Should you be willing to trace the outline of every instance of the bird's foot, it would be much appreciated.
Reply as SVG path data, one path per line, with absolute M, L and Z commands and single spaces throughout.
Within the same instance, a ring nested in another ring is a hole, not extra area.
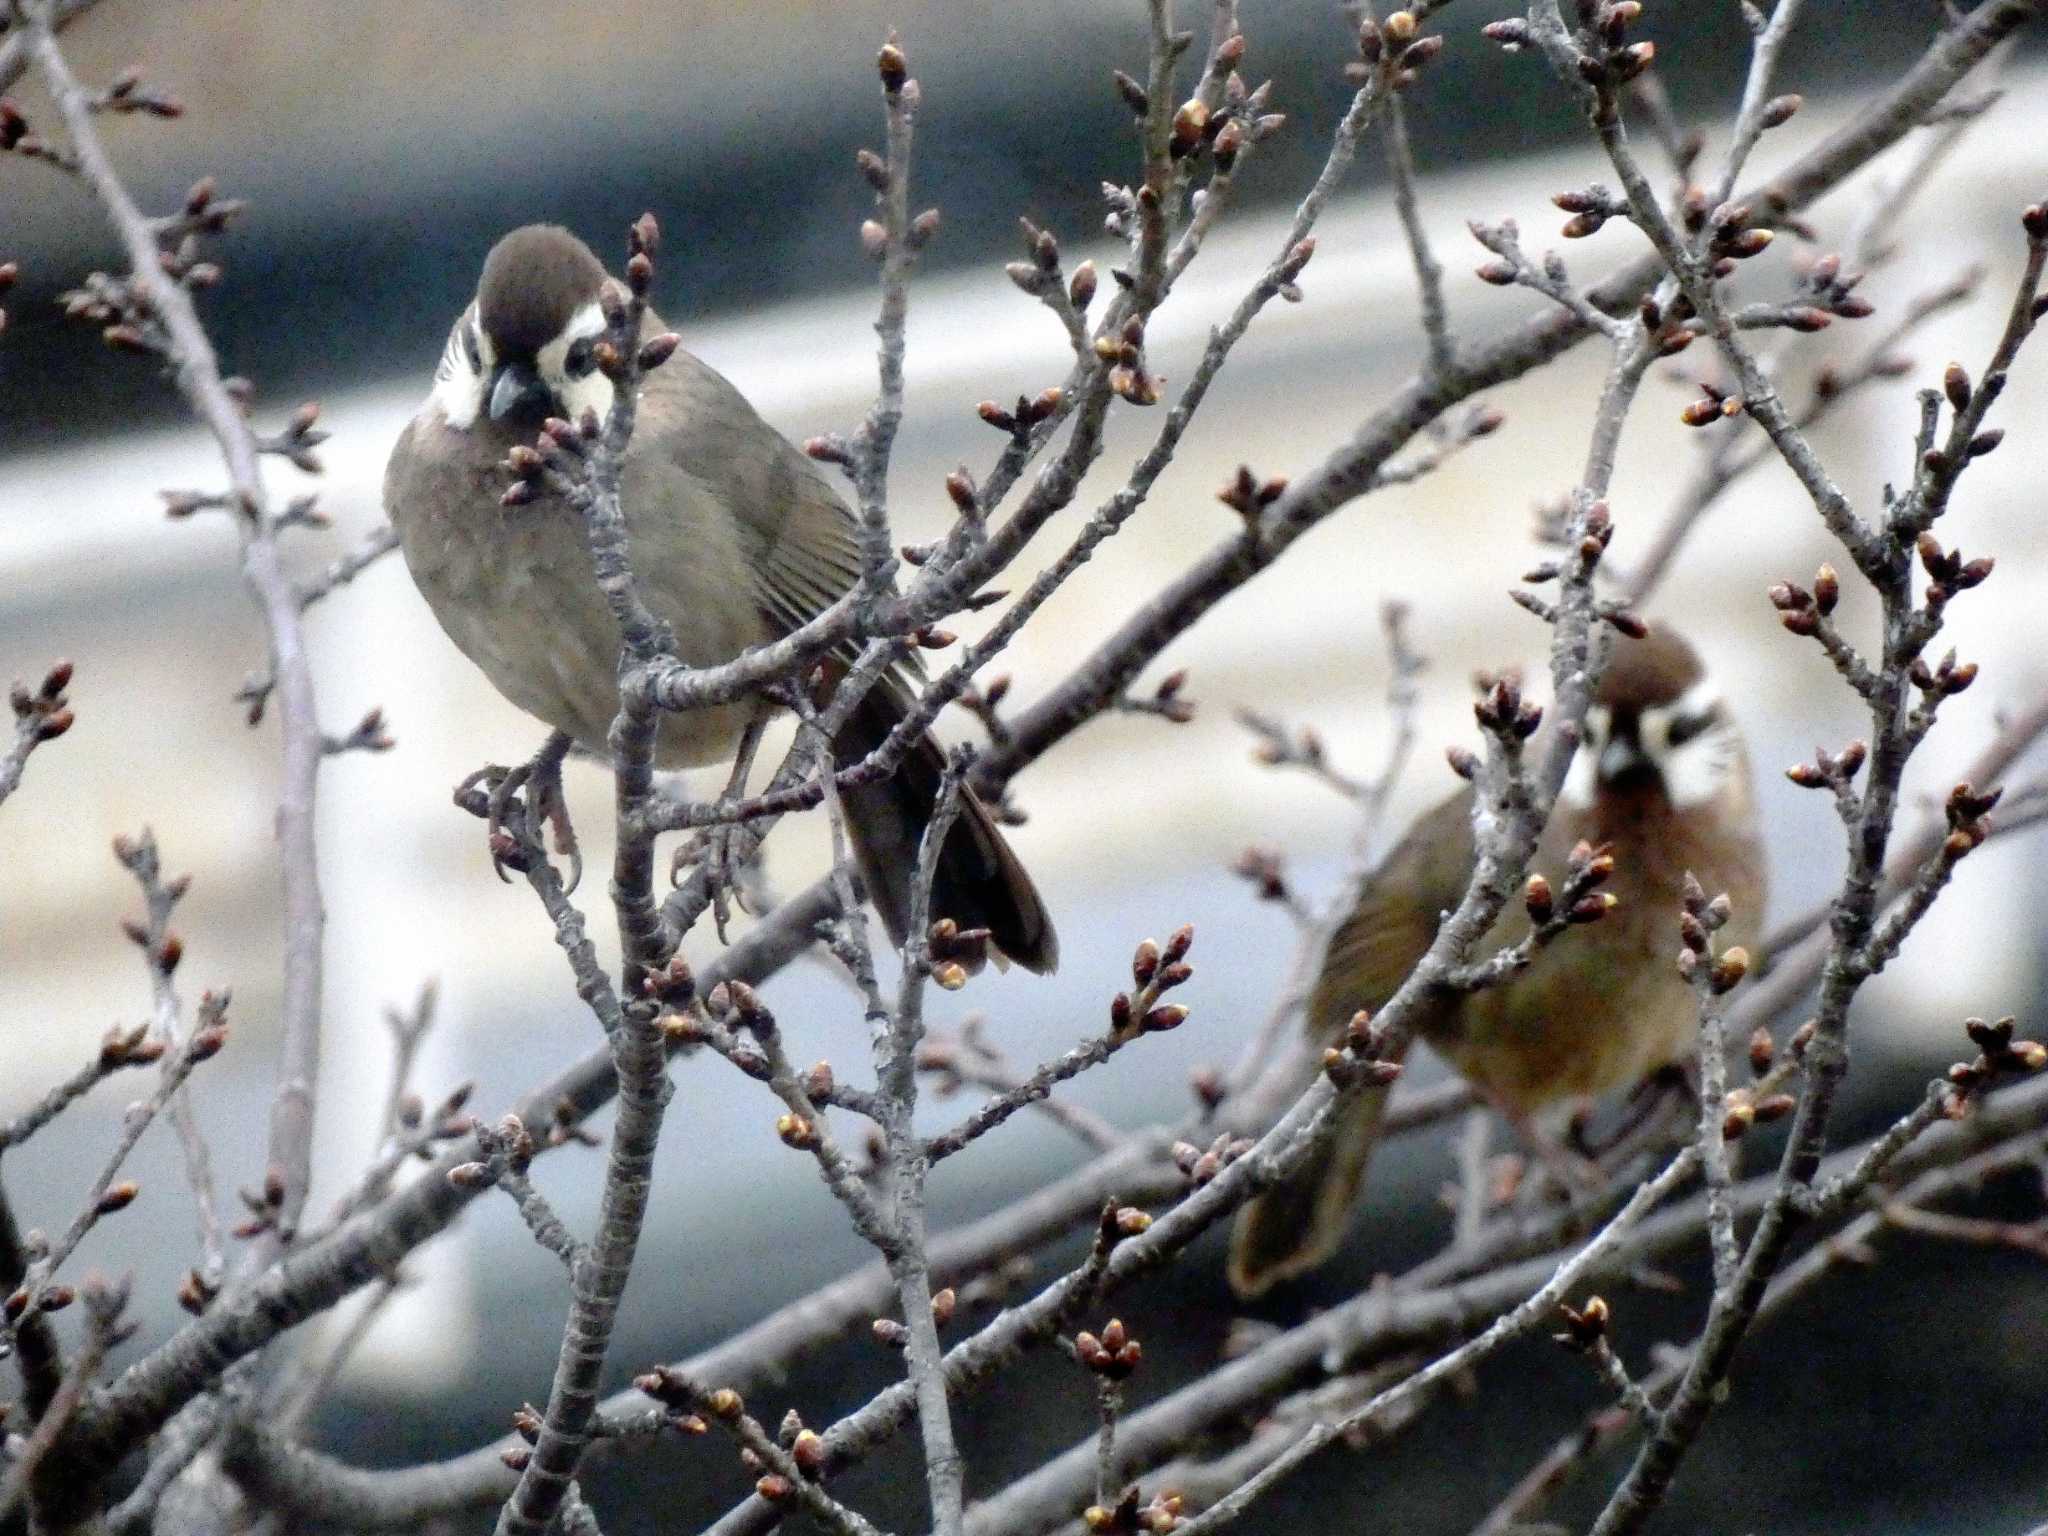
M 759 713 L 749 719 L 737 744 L 732 768 L 726 787 L 710 807 L 717 819 L 676 851 L 671 868 L 671 884 L 681 884 L 684 870 L 701 868 L 707 882 L 716 932 L 721 943 L 727 943 L 732 904 L 756 916 L 768 907 L 760 855 L 761 838 L 745 823 L 732 814 L 744 797 L 747 780 L 767 718 Z
M 671 866 L 672 883 L 681 884 L 686 875 L 701 872 L 707 884 L 714 925 L 721 943 L 729 942 L 728 929 L 733 907 L 757 916 L 765 907 L 757 898 L 760 879 L 759 841 L 743 823 L 723 822 L 701 831 L 678 847 Z M 726 810 L 734 797 L 728 795 L 715 802 L 715 809 Z
M 547 858 L 539 836 L 542 823 L 553 829 L 555 852 L 571 861 L 563 893 L 572 894 L 581 881 L 583 866 L 581 851 L 566 807 L 561 768 L 572 742 L 566 733 L 554 732 L 529 762 L 515 766 L 487 765 L 466 777 L 455 789 L 455 803 L 485 818 L 492 865 L 501 880 L 508 880 L 507 869 L 526 873 L 535 858 Z
M 1609 1183 L 1608 1174 L 1597 1161 L 1568 1141 L 1580 1134 L 1576 1116 L 1567 1141 L 1562 1141 L 1535 1123 L 1528 1114 L 1482 1091 L 1535 1159 L 1560 1187 L 1567 1201 L 1572 1202 L 1599 1194 Z
M 1606 1190 L 1610 1177 L 1600 1163 L 1581 1154 L 1552 1137 L 1539 1132 L 1525 1132 L 1524 1137 L 1538 1161 L 1562 1188 L 1568 1203 L 1595 1196 Z

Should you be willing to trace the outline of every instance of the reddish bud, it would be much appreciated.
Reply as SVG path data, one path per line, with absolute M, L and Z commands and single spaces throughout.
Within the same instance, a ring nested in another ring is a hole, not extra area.
M 644 371 L 650 371 L 660 367 L 670 359 L 680 345 L 680 337 L 674 332 L 665 332 L 650 338 L 641 345 L 637 357 L 638 367 Z
M 829 1461 L 829 1452 L 822 1437 L 813 1430 L 807 1428 L 799 1431 L 790 1447 L 791 1457 L 799 1472 L 808 1480 L 817 1481 L 825 1474 Z
M 1739 946 L 1733 946 L 1723 952 L 1716 962 L 1710 977 L 1710 987 L 1717 996 L 1729 992 L 1744 979 L 1748 971 L 1750 960 L 1747 950 Z
M 1156 942 L 1148 938 L 1140 942 L 1134 955 L 1132 966 L 1133 980 L 1140 988 L 1152 980 L 1158 969 L 1160 961 L 1160 949 Z
M 1816 573 L 1812 596 L 1818 612 L 1824 616 L 1832 614 L 1839 600 L 1840 592 L 1839 576 L 1833 565 L 1823 563 Z
M 1803 98 L 1797 94 L 1787 94 L 1773 98 L 1765 103 L 1760 116 L 1761 127 L 1766 130 L 1777 128 L 1790 120 L 1799 110 L 1803 104 Z
M 1610 892 L 1598 892 L 1583 898 L 1574 903 L 1566 915 L 1567 922 L 1576 925 L 1581 925 L 1599 921 L 1619 905 L 1619 898 Z
M 891 95 L 900 92 L 907 78 L 907 58 L 899 44 L 892 40 L 884 44 L 877 54 L 877 69 L 884 90 Z
M 1755 1103 L 1752 1111 L 1755 1123 L 1766 1124 L 1781 1119 L 1790 1114 L 1797 1106 L 1797 1099 L 1792 1095 L 1781 1093 L 1766 1096 Z
M 661 233 L 658 221 L 650 211 L 642 214 L 628 230 L 629 247 L 635 255 L 644 254 L 651 258 L 659 252 Z
M 1967 372 L 1960 363 L 1951 362 L 1944 371 L 1943 380 L 1944 392 L 1952 408 L 1958 412 L 1966 411 L 1972 397 L 1972 388 Z

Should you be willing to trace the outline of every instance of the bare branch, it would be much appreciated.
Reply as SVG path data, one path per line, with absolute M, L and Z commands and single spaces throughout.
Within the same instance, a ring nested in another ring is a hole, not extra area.
M 125 249 L 130 271 L 126 280 L 158 327 L 178 388 L 222 452 L 238 507 L 243 579 L 265 622 L 282 709 L 283 779 L 278 818 L 286 955 L 282 1009 L 284 1036 L 270 1126 L 268 1160 L 282 1175 L 285 1190 L 276 1231 L 294 1228 L 309 1186 L 315 1086 L 319 1068 L 324 924 L 316 834 L 315 793 L 324 747 L 295 588 L 284 572 L 258 462 L 259 444 L 242 410 L 225 385 L 218 361 L 185 287 L 166 272 L 157 230 L 141 212 L 113 169 L 93 120 L 92 98 L 73 74 L 56 41 L 50 12 L 29 12 L 21 38 L 57 105 L 80 169 Z M 251 1250 L 255 1263 L 276 1258 L 278 1241 L 270 1239 Z
M 18 680 L 10 690 L 15 723 L 14 743 L 0 758 L 0 804 L 4 802 L 19 785 L 28 757 L 37 747 L 66 733 L 75 719 L 66 694 L 74 670 L 67 660 L 53 665 L 39 686 L 33 691 Z
M 1420 375 L 1406 383 L 1341 446 L 1312 471 L 1289 481 L 1287 492 L 1263 512 L 1256 539 L 1233 537 L 1219 544 L 1123 623 L 1052 693 L 1010 719 L 1012 742 L 982 759 L 976 789 L 998 785 L 1092 718 L 1176 638 L 1222 600 L 1275 562 L 1304 533 L 1375 485 L 1380 472 L 1417 433 L 1461 402 L 1546 364 L 1591 333 L 1585 322 L 1567 314 L 1534 319 L 1501 338 L 1460 348 L 1445 378 Z M 1942 33 L 1917 63 L 1848 125 L 1774 176 L 1766 188 L 1740 198 L 1795 213 L 1910 132 L 1941 99 L 2003 39 L 2040 12 L 2039 0 L 2004 1 L 1974 10 L 1963 24 Z M 1646 257 L 1601 284 L 1589 295 L 1604 313 L 1621 314 L 1648 291 L 1663 268 Z
M 609 1039 L 620 1104 L 607 1153 L 597 1232 L 586 1246 L 575 1243 L 531 1191 L 514 1195 L 536 1236 L 570 1265 L 574 1293 L 544 1417 L 530 1458 L 496 1522 L 500 1536 L 541 1536 L 551 1525 L 587 1447 L 610 1337 L 633 1264 L 651 1193 L 653 1161 L 671 1088 L 656 1000 L 636 995 L 664 956 L 661 917 L 652 895 L 653 834 L 641 827 L 651 796 L 657 717 L 634 682 L 635 675 L 672 645 L 667 629 L 645 606 L 631 568 L 621 496 L 625 452 L 634 430 L 640 375 L 665 357 L 642 343 L 642 324 L 660 232 L 649 214 L 630 231 L 629 294 L 608 311 L 605 344 L 615 391 L 601 433 L 582 453 L 571 502 L 585 517 L 594 575 L 612 610 L 621 638 L 619 709 L 609 734 L 619 828 L 611 891 L 624 955 L 620 997 L 611 994 L 580 932 L 580 923 L 545 858 L 529 859 L 528 880 L 541 892 L 579 974 L 579 988 Z M 565 453 L 553 459 L 556 475 L 569 479 Z M 521 1179 L 517 1157 L 509 1157 L 508 1170 Z

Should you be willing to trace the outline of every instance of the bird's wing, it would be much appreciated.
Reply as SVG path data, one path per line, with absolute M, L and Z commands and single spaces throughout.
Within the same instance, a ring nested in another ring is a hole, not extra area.
M 855 521 L 851 513 L 806 461 L 786 458 L 774 468 L 765 516 L 741 518 L 742 536 L 748 543 L 759 603 L 775 628 L 785 632 L 800 626 L 835 602 L 858 582 L 861 568 Z
M 712 482 L 722 502 L 732 509 L 739 548 L 760 613 L 775 634 L 788 634 L 828 608 L 860 580 L 861 562 L 855 517 L 812 462 L 764 423 L 727 380 L 680 351 L 649 383 L 667 393 L 666 413 L 676 424 L 669 451 L 687 475 Z M 1056 934 L 1037 891 L 986 810 L 969 792 L 941 853 L 931 895 L 933 913 L 953 918 L 961 928 L 986 928 L 999 952 L 1036 972 L 1052 971 L 1059 955 Z M 866 882 L 894 942 L 904 938 L 921 840 L 930 821 L 944 761 L 941 745 L 925 732 L 894 777 L 848 790 L 849 828 Z M 911 710 L 921 686 L 923 671 L 914 653 L 896 663 L 861 704 L 833 742 L 840 763 L 856 760 L 878 748 Z M 829 687 L 859 653 L 857 642 L 840 646 L 825 669 Z
M 1320 1039 L 1338 1029 L 1360 1009 L 1378 1010 L 1434 942 L 1440 912 L 1456 904 L 1469 878 L 1474 858 L 1471 822 L 1472 792 L 1466 789 L 1421 816 L 1365 883 L 1353 909 L 1332 936 L 1306 1015 L 1308 1029 Z
M 1457 902 L 1473 863 L 1470 790 L 1454 796 L 1420 818 L 1365 883 L 1351 912 L 1332 936 L 1305 1018 L 1313 1040 L 1329 1042 L 1356 1011 L 1380 1009 L 1433 942 L 1440 912 Z M 1319 1153 L 1289 1179 L 1259 1194 L 1239 1212 L 1234 1227 L 1227 1273 L 1234 1290 L 1247 1299 L 1323 1263 L 1343 1244 L 1356 1196 L 1377 1143 L 1388 1096 L 1386 1086 L 1357 1087 L 1337 1111 L 1335 1124 Z M 1422 1012 L 1424 1023 L 1440 1004 L 1429 1003 Z
M 766 517 L 741 517 L 742 538 L 748 545 L 760 609 L 778 634 L 794 630 L 828 608 L 860 580 L 861 563 L 855 517 L 806 457 L 779 438 L 777 446 L 787 450 L 771 472 Z M 891 666 L 881 685 L 904 703 L 919 690 L 925 673 L 914 651 Z M 850 664 L 861 649 L 856 642 L 840 646 L 839 653 Z
M 758 608 L 774 634 L 788 634 L 831 606 L 859 580 L 861 566 L 855 517 L 815 465 L 797 448 L 768 425 L 729 381 L 686 352 L 679 352 L 649 380 L 648 391 L 671 395 L 679 429 L 670 435 L 670 453 L 692 477 L 715 482 L 735 517 L 738 537 Z M 893 669 L 889 682 L 900 686 L 922 675 L 913 658 Z M 859 647 L 846 647 L 849 662 Z

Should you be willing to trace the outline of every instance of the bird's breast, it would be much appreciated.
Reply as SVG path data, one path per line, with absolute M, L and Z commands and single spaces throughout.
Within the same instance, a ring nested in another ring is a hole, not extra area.
M 517 508 L 500 504 L 506 477 L 498 467 L 508 446 L 431 420 L 431 409 L 403 437 L 387 474 L 386 500 L 412 578 L 451 640 L 512 703 L 600 753 L 617 709 L 618 630 L 593 573 L 583 519 L 559 497 L 545 496 Z M 766 637 L 743 572 L 733 567 L 731 542 L 664 493 L 658 481 L 635 473 L 630 457 L 623 490 L 632 558 L 644 602 L 674 629 L 679 657 L 693 666 L 718 665 Z M 715 762 L 727 758 L 752 706 L 723 706 L 665 720 L 656 755 L 664 768 Z
M 1761 930 L 1763 855 L 1751 818 L 1610 805 L 1597 814 L 1556 814 L 1535 867 L 1560 882 L 1565 851 L 1578 839 L 1612 844 L 1617 868 L 1606 886 L 1618 903 L 1601 921 L 1568 930 L 1536 955 L 1529 967 L 1501 986 L 1472 994 L 1442 1013 L 1430 1040 L 1460 1071 L 1510 1105 L 1528 1114 L 1564 1099 L 1613 1093 L 1692 1053 L 1696 1038 L 1697 998 L 1677 973 L 1678 921 L 1688 871 L 1712 894 L 1726 891 L 1734 904 L 1734 917 L 1716 937 L 1717 945 L 1754 947 Z M 1482 956 L 1527 934 L 1528 920 L 1517 908 L 1504 915 L 1479 949 Z

